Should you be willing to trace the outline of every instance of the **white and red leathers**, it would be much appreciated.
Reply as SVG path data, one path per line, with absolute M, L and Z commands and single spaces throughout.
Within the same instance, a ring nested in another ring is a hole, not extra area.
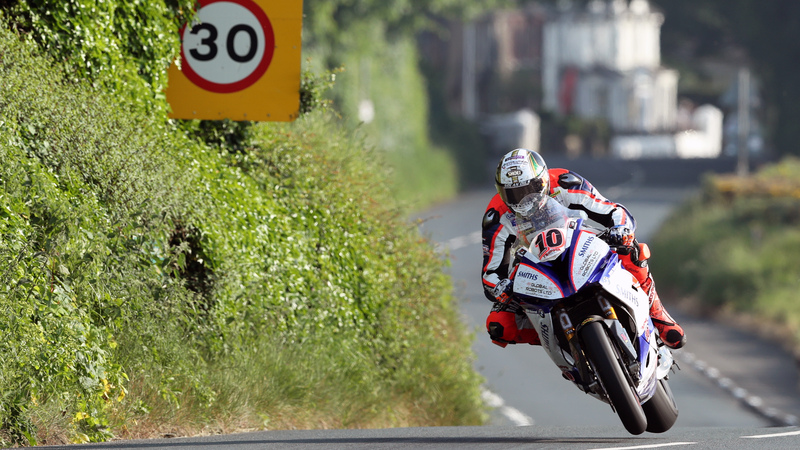
M 484 292 L 487 298 L 496 303 L 487 319 L 487 329 L 494 343 L 504 347 L 509 343 L 520 343 L 539 344 L 539 338 L 526 316 L 515 305 L 510 306 L 499 301 L 508 285 L 507 279 L 514 259 L 512 249 L 518 237 L 515 214 L 503 201 L 499 195 L 495 195 L 490 202 L 483 217 L 482 228 L 483 259 L 482 276 Z M 633 232 L 636 227 L 635 220 L 624 206 L 606 199 L 583 177 L 569 170 L 555 168 L 548 170 L 550 185 L 549 195 L 570 209 L 582 211 L 586 214 L 588 225 L 602 230 L 616 226 L 624 226 Z M 684 342 L 683 331 L 665 311 L 656 293 L 646 264 L 633 262 L 630 255 L 619 254 L 622 265 L 635 276 L 650 296 L 651 306 L 651 315 L 665 342 L 673 348 L 679 348 Z M 681 335 L 670 342 L 663 337 L 674 328 Z

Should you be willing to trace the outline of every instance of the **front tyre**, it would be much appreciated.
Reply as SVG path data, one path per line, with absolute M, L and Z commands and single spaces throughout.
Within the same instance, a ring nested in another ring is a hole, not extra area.
M 647 418 L 632 387 L 629 383 L 617 354 L 612 347 L 604 325 L 600 322 L 592 322 L 583 326 L 579 331 L 585 354 L 595 372 L 609 399 L 624 426 L 629 433 L 636 435 L 643 433 L 647 427 Z
M 663 433 L 670 429 L 676 421 L 678 416 L 678 408 L 667 381 L 662 379 L 658 381 L 657 387 L 654 396 L 641 406 L 647 418 L 647 427 L 646 431 L 654 433 Z

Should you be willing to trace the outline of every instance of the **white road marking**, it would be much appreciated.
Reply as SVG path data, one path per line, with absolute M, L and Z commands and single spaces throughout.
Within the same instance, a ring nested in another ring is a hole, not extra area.
M 482 398 L 487 405 L 496 409 L 507 418 L 516 426 L 529 426 L 535 423 L 533 419 L 515 408 L 506 405 L 503 399 L 498 395 L 483 387 L 482 392 Z
M 686 445 L 694 445 L 698 443 L 694 442 L 672 442 L 674 443 L 655 444 L 635 446 L 625 447 L 604 448 L 592 449 L 595 450 L 622 450 L 637 449 L 658 448 L 675 446 Z
M 762 435 L 741 436 L 741 438 L 759 439 L 764 438 L 773 438 L 778 437 L 795 436 L 800 435 L 800 431 L 795 431 L 791 432 L 787 432 L 764 435 Z
M 676 359 L 686 364 L 706 377 L 728 393 L 737 400 L 763 417 L 767 419 L 785 426 L 797 426 L 800 422 L 797 416 L 789 414 L 767 405 L 762 398 L 751 394 L 745 389 L 737 385 L 730 379 L 723 376 L 719 370 L 709 365 L 704 361 L 697 358 L 693 353 L 683 351 L 675 354 Z
M 530 426 L 535 423 L 533 419 L 517 409 L 507 405 L 501 397 L 485 388 L 482 388 L 482 400 L 489 406 L 495 409 L 509 420 L 516 426 Z M 454 251 L 472 245 L 480 244 L 482 240 L 482 235 L 480 230 L 466 235 L 457 237 L 449 240 L 436 246 L 437 251 Z
M 767 419 L 789 426 L 797 426 L 800 422 L 798 417 L 767 406 L 760 397 L 752 395 L 746 390 L 734 384 L 732 380 L 726 377 L 715 367 L 710 367 L 703 361 L 696 358 L 694 354 L 682 351 L 675 359 L 680 359 L 705 376 L 716 383 L 719 387 L 728 392 L 735 398 Z M 514 423 L 520 426 L 533 425 L 533 420 L 522 412 L 511 407 L 506 406 L 502 398 L 484 388 L 483 397 L 487 404 L 496 408 Z M 481 244 L 482 236 L 480 230 L 467 235 L 459 236 L 442 243 L 436 244 L 436 250 L 440 252 L 457 250 L 475 244 Z M 487 398 L 495 398 L 499 404 L 495 407 Z M 771 437 L 780 435 L 766 435 L 764 436 L 746 436 L 750 438 Z M 631 449 L 638 448 L 656 448 L 652 446 L 626 447 Z M 668 445 L 685 445 L 694 443 L 677 443 Z M 782 435 L 800 435 L 800 430 L 799 432 Z
M 456 250 L 475 244 L 480 244 L 482 240 L 481 231 L 477 231 L 472 233 L 450 239 L 446 242 L 437 244 L 436 247 L 439 251 L 445 250 L 452 251 Z

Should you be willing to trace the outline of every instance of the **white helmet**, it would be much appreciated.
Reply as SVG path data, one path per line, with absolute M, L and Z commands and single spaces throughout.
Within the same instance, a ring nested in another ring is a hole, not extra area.
M 495 182 L 498 193 L 507 206 L 516 213 L 524 216 L 529 214 L 536 208 L 540 207 L 545 203 L 550 190 L 549 173 L 543 158 L 537 153 L 530 150 L 519 148 L 504 155 L 497 167 Z

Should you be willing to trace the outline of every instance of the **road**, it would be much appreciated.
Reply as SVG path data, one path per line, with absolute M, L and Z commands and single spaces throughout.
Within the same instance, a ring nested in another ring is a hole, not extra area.
M 539 426 L 513 427 L 440 427 L 361 430 L 285 430 L 205 437 L 128 441 L 118 441 L 102 444 L 68 445 L 69 450 L 121 449 L 151 450 L 175 450 L 192 449 L 215 450 L 254 450 L 359 449 L 380 450 L 393 449 L 480 450 L 523 449 L 612 450 L 654 448 L 689 450 L 724 449 L 758 450 L 793 449 L 800 448 L 800 432 L 795 428 L 683 428 L 677 433 L 669 432 L 662 435 L 647 434 L 634 437 L 613 427 Z
M 664 434 L 628 435 L 608 406 L 585 395 L 560 377 L 560 373 L 541 349 L 531 346 L 512 346 L 502 349 L 491 344 L 482 325 L 490 305 L 481 292 L 479 273 L 481 257 L 478 228 L 485 206 L 491 195 L 491 184 L 482 189 L 420 214 L 422 231 L 447 250 L 451 274 L 466 324 L 475 331 L 475 367 L 486 379 L 487 399 L 496 405 L 489 426 L 408 428 L 365 430 L 282 430 L 204 437 L 113 442 L 101 444 L 73 445 L 69 449 L 166 449 L 201 448 L 205 450 L 240 449 L 460 449 L 629 449 L 654 448 L 719 449 L 800 449 L 800 429 L 795 425 L 800 412 L 797 368 L 791 356 L 772 343 L 744 331 L 682 314 L 671 308 L 685 328 L 690 343 L 675 355 L 682 369 L 669 378 L 681 412 L 677 424 Z M 726 171 L 733 167 L 730 162 L 716 165 L 705 162 L 658 162 L 605 165 L 602 161 L 570 161 L 569 165 L 594 181 L 604 194 L 625 204 L 639 220 L 638 235 L 644 240 L 654 233 L 671 210 L 697 187 L 699 174 L 707 170 Z
M 478 223 L 493 192 L 490 184 L 487 188 L 466 194 L 455 201 L 420 214 L 423 231 L 447 249 L 451 265 L 450 270 L 467 324 L 475 330 L 476 367 L 486 379 L 487 398 L 497 405 L 491 422 L 500 425 L 598 425 L 619 426 L 619 422 L 608 406 L 581 393 L 560 377 L 560 373 L 543 352 L 532 346 L 512 346 L 502 349 L 492 344 L 487 337 L 483 323 L 490 306 L 482 294 L 478 272 L 481 258 Z M 791 355 L 770 342 L 743 331 L 683 314 L 676 307 L 670 310 L 686 329 L 689 345 L 675 354 L 682 370 L 671 376 L 670 381 L 681 411 L 676 427 L 739 427 L 796 425 L 800 412 L 797 368 Z M 608 160 L 591 161 L 557 161 L 555 167 L 573 167 L 596 184 L 603 194 L 625 205 L 638 220 L 637 237 L 646 242 L 674 207 L 697 190 L 701 174 L 708 171 L 725 172 L 733 168 L 731 161 L 659 161 L 618 164 Z M 669 309 L 670 302 L 665 297 L 664 301 Z

